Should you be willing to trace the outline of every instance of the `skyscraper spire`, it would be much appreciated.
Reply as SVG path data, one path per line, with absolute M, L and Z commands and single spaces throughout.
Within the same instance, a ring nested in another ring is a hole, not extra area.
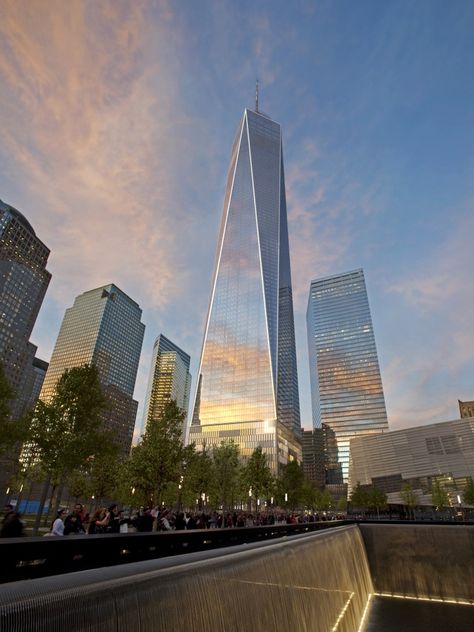
M 259 81 L 257 77 L 256 82 L 255 103 L 255 110 L 258 114 L 259 110 Z

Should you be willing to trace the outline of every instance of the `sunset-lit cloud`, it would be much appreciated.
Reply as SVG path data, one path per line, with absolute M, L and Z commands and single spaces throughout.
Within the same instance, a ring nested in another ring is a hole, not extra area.
M 167 83 L 168 67 L 158 57 L 148 64 L 141 61 L 152 33 L 147 25 L 147 9 L 144 3 L 86 3 L 78 1 L 69 3 L 58 2 L 44 11 L 44 3 L 11 2 L 0 28 L 6 43 L 6 54 L 0 57 L 0 72 L 8 97 L 3 112 L 2 144 L 10 159 L 11 178 L 22 177 L 36 208 L 26 209 L 40 236 L 52 250 L 51 263 L 53 274 L 52 292 L 59 301 L 68 301 L 80 290 L 114 280 L 130 292 L 137 291 L 148 306 L 157 307 L 172 301 L 177 290 L 172 278 L 178 265 L 176 254 L 176 222 L 181 212 L 173 202 L 173 188 L 182 144 L 169 133 L 170 125 L 182 116 L 171 81 L 163 92 L 155 88 Z M 166 19 L 161 26 L 166 33 Z

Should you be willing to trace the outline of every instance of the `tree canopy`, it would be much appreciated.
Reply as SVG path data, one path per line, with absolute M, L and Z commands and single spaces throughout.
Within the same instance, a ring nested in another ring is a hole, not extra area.
M 24 440 L 28 425 L 28 420 L 26 416 L 24 419 L 11 419 L 11 402 L 15 396 L 15 392 L 8 381 L 2 364 L 0 362 L 0 454 L 7 452 L 17 444 Z
M 107 404 L 99 381 L 97 369 L 94 365 L 85 365 L 65 370 L 57 384 L 55 394 L 49 402 L 39 401 L 33 414 L 27 438 L 27 450 L 33 454 L 33 460 L 39 463 L 46 475 L 54 482 L 61 482 L 67 475 L 83 465 L 91 458 L 100 454 L 104 448 L 110 441 L 110 436 L 103 427 L 101 412 Z
M 149 422 L 139 445 L 133 448 L 129 461 L 124 467 L 131 487 L 136 490 L 136 494 L 142 503 L 148 503 L 161 504 L 166 487 L 171 483 L 179 483 L 186 457 L 193 450 L 184 447 L 181 440 L 183 423 L 185 418 L 185 412 L 178 407 L 175 401 L 171 400 L 166 405 L 160 419 Z
M 251 456 L 242 467 L 241 478 L 244 490 L 249 492 L 249 497 L 255 499 L 256 506 L 259 499 L 267 500 L 273 495 L 274 487 L 274 479 L 266 457 L 261 446 L 257 446 Z

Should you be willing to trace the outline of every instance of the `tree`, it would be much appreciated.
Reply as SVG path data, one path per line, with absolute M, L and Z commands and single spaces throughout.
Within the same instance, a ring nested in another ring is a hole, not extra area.
M 359 481 L 356 486 L 352 491 L 350 501 L 353 507 L 354 508 L 358 508 L 364 510 L 370 506 L 370 499 L 368 490 L 361 486 Z
M 402 499 L 404 503 L 408 508 L 410 515 L 414 517 L 414 510 L 418 503 L 418 498 L 416 493 L 413 489 L 412 485 L 407 481 L 402 486 L 400 493 Z
M 291 461 L 282 467 L 281 476 L 278 482 L 279 498 L 280 505 L 288 506 L 293 510 L 297 508 L 302 502 L 303 498 L 303 487 L 304 477 L 302 467 L 295 461 Z
M 345 496 L 341 496 L 337 502 L 337 510 L 342 513 L 345 513 L 347 510 L 347 499 Z
M 264 454 L 261 446 L 257 446 L 251 456 L 242 468 L 241 479 L 245 490 L 250 490 L 249 495 L 250 498 L 255 498 L 256 510 L 258 505 L 258 499 L 268 499 L 272 494 L 274 483 L 274 478 L 270 468 L 267 463 L 266 455 Z
M 319 511 L 328 511 L 332 506 L 334 501 L 329 491 L 325 489 L 323 490 L 317 490 L 316 501 L 316 509 Z
M 304 506 L 309 509 L 314 510 L 316 506 L 317 502 L 317 497 L 320 492 L 315 487 L 313 483 L 307 479 L 303 479 L 302 488 L 301 499 Z
M 99 506 L 103 504 L 103 500 L 107 498 L 112 499 L 118 498 L 119 494 L 119 475 L 124 459 L 119 457 L 117 445 L 110 439 L 102 445 L 100 455 L 91 457 L 84 466 L 72 473 L 68 480 L 68 490 L 71 495 L 77 497 L 86 497 L 95 499 L 95 505 Z
M 183 485 L 182 496 L 184 504 L 188 506 L 194 506 L 196 499 L 198 500 L 198 508 L 201 510 L 207 501 L 213 487 L 214 475 L 214 464 L 209 452 L 205 449 L 201 452 L 196 452 L 193 446 L 193 450 L 189 452 L 186 467 L 183 478 Z
M 473 478 L 470 478 L 464 490 L 463 495 L 463 499 L 465 504 L 470 505 L 474 505 L 474 483 L 472 479 Z
M 377 515 L 379 518 L 379 510 L 387 506 L 387 497 L 386 493 L 374 487 L 369 490 L 368 497 L 368 506 L 373 508 L 377 510 Z
M 447 493 L 438 480 L 435 480 L 432 485 L 431 493 L 433 506 L 438 510 L 449 506 L 449 498 Z
M 37 533 L 49 485 L 61 488 L 70 475 L 86 463 L 91 458 L 100 456 L 104 447 L 109 441 L 108 436 L 103 427 L 101 413 L 106 404 L 99 380 L 97 368 L 92 364 L 66 370 L 57 383 L 55 394 L 49 402 L 39 401 L 33 414 L 24 451 L 30 455 L 30 460 L 39 464 L 46 478 L 35 527 Z M 56 506 L 61 498 L 57 497 Z
M 19 442 L 23 441 L 28 427 L 29 421 L 28 417 L 18 420 L 12 419 L 11 416 L 10 406 L 15 394 L 8 381 L 2 364 L 0 362 L 0 454 L 4 454 L 16 446 Z
M 212 454 L 214 477 L 211 493 L 216 505 L 221 505 L 224 512 L 229 508 L 233 507 L 236 497 L 238 489 L 240 473 L 239 448 L 237 444 L 231 440 L 213 448 Z M 226 521 L 223 520 L 223 527 Z
M 133 449 L 129 460 L 124 467 L 124 474 L 128 479 L 130 487 L 136 490 L 136 497 L 144 504 L 152 503 L 161 504 L 165 488 L 171 483 L 179 483 L 184 461 L 190 450 L 184 448 L 181 438 L 185 412 L 178 407 L 176 401 L 172 400 L 166 404 L 161 419 L 149 422 L 140 444 Z

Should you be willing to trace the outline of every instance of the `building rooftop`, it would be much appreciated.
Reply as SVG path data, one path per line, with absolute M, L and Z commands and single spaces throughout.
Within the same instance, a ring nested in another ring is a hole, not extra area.
M 21 212 L 16 209 L 10 205 L 5 203 L 0 198 L 0 211 L 7 211 L 11 213 L 17 221 L 25 227 L 29 231 L 36 236 L 36 233 L 31 225 Z

